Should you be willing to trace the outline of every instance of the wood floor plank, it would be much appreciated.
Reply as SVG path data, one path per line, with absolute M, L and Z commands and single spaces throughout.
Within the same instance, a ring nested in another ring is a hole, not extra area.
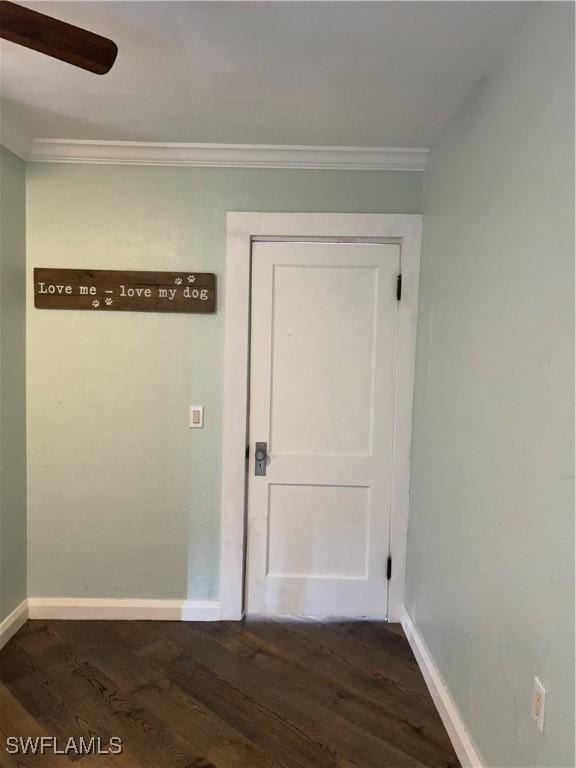
M 4 686 L 0 684 L 0 765 L 9 768 L 16 766 L 23 768 L 32 768 L 35 758 L 30 755 L 12 755 L 6 750 L 8 737 L 28 737 L 35 738 L 49 735 L 33 716 L 23 707 L 18 699 Z M 72 764 L 67 756 L 54 756 L 54 768 L 71 768 Z
M 65 622 L 66 627 L 59 627 L 59 634 L 65 638 L 80 652 L 89 653 L 94 663 L 117 684 L 124 679 L 124 686 L 139 704 L 157 718 L 168 729 L 172 730 L 208 759 L 222 768 L 235 768 L 239 765 L 249 765 L 253 768 L 281 768 L 281 764 L 273 760 L 270 755 L 221 720 L 192 695 L 164 676 L 162 667 L 145 658 L 134 665 L 134 651 L 126 641 L 125 622 L 102 622 L 96 643 L 94 639 L 94 633 L 87 622 Z
M 339 625 L 329 626 L 305 622 L 281 622 L 282 631 L 278 632 L 275 622 L 249 621 L 257 627 L 257 632 L 266 632 L 269 637 L 276 636 L 275 642 L 288 646 L 294 641 L 299 646 L 304 646 L 315 655 L 319 654 L 326 663 L 345 664 L 354 676 L 361 669 L 382 686 L 389 684 L 391 692 L 396 689 L 413 693 L 418 699 L 429 703 L 429 694 L 419 669 L 413 657 L 400 656 L 381 646 L 375 647 L 368 647 L 365 641 L 347 633 L 339 631 Z
M 131 651 L 121 637 L 116 637 L 115 633 L 109 630 L 116 624 L 124 625 L 124 622 L 104 621 L 64 621 L 57 624 L 55 629 L 64 642 L 75 648 L 85 658 L 89 659 L 97 667 L 102 669 L 111 680 L 121 689 L 129 693 L 162 679 L 164 674 L 161 669 L 147 665 L 133 663 Z
M 223 720 L 241 732 L 248 738 L 262 745 L 290 768 L 360 768 L 361 763 L 345 758 L 293 722 L 283 712 L 277 713 L 258 697 L 251 697 L 215 672 L 196 661 L 196 644 L 190 637 L 190 648 L 191 658 L 168 638 L 163 627 L 161 644 L 155 635 L 156 627 L 141 625 L 137 629 L 141 639 L 143 634 L 150 633 L 150 643 L 141 645 L 139 652 L 164 660 L 169 677 L 177 682 L 180 687 L 190 691 Z
M 410 647 L 399 625 L 395 625 L 380 621 L 354 621 L 350 622 L 335 623 L 334 630 L 338 632 L 343 632 L 363 641 L 369 645 L 381 648 L 385 647 L 391 652 L 399 655 L 409 660 L 413 660 L 413 655 Z
M 309 653 L 299 653 L 296 640 L 292 635 L 288 643 L 280 644 L 277 631 L 265 636 L 271 624 L 262 622 L 252 622 L 245 624 L 234 623 L 226 625 L 204 624 L 199 629 L 212 635 L 238 656 L 247 660 L 288 690 L 305 694 L 377 738 L 431 767 L 439 768 L 454 765 L 450 760 L 453 752 L 443 732 L 439 739 L 435 729 L 428 729 L 425 720 L 420 718 L 423 707 L 410 690 L 407 694 L 412 709 L 410 721 L 399 715 L 393 701 L 390 707 L 389 697 L 382 697 L 382 701 L 365 697 L 341 682 L 338 665 L 334 665 L 331 675 L 316 666 L 314 656 Z
M 99 735 L 106 739 L 112 736 L 121 736 L 126 748 L 137 756 L 143 766 L 148 760 L 157 768 L 182 768 L 202 759 L 212 768 L 204 755 L 196 752 L 171 730 L 166 730 L 156 718 L 143 708 L 126 692 L 120 689 L 98 668 L 78 654 L 60 638 L 54 625 L 58 622 L 45 623 L 44 631 L 31 633 L 21 640 L 16 638 L 15 647 L 21 642 L 25 647 L 24 651 L 40 665 L 51 689 L 60 697 L 66 695 L 69 705 L 77 714 L 77 718 L 92 724 L 92 735 Z
M 399 636 L 405 640 L 404 634 L 401 623 L 396 623 L 388 622 L 386 625 L 388 631 L 398 636 Z
M 98 730 L 96 721 L 84 716 L 74 707 L 66 689 L 54 684 L 42 662 L 26 654 L 19 645 L 18 638 L 13 638 L 6 648 L 0 654 L 0 679 L 5 687 L 19 700 L 41 728 L 51 735 L 63 739 L 74 736 L 90 739 L 93 735 L 110 736 L 102 729 Z
M 29 621 L 0 653 L 0 768 L 96 768 L 104 765 L 102 756 L 8 756 L 2 747 L 8 735 L 52 736 L 64 743 L 70 736 L 123 738 L 124 753 L 107 759 L 111 768 L 442 768 L 455 768 L 459 765 L 400 627 L 373 622 L 342 622 L 335 624 L 269 621 L 198 623 L 169 622 Z
M 323 671 L 328 677 L 337 675 L 342 685 L 377 703 L 384 704 L 420 727 L 427 725 L 434 729 L 438 727 L 444 732 L 435 709 L 430 706 L 431 700 L 423 680 L 415 681 L 415 675 L 420 673 L 417 667 L 407 670 L 405 665 L 376 649 L 370 653 L 353 638 L 338 635 L 331 629 L 325 633 L 321 627 L 302 624 L 282 623 L 282 632 L 276 641 L 279 646 L 287 648 L 294 654 L 314 665 L 315 669 Z M 254 630 L 257 634 L 270 636 L 270 628 L 264 623 L 256 623 Z
M 338 754 L 350 760 L 356 759 L 367 768 L 380 768 L 383 762 L 402 768 L 404 766 L 422 766 L 422 762 L 391 745 L 378 740 L 312 696 L 306 694 L 294 687 L 288 688 L 284 680 L 270 686 L 270 681 L 275 678 L 252 662 L 248 675 L 246 661 L 236 650 L 228 650 L 224 643 L 202 631 L 202 627 L 194 627 L 193 632 L 194 658 L 250 697 L 257 698 L 273 711 L 285 714 L 293 724 L 313 735 L 316 741 L 331 747 Z M 172 625 L 170 635 L 181 648 L 185 636 L 178 625 Z
M 295 624 L 289 624 L 286 629 L 296 631 L 309 637 L 326 650 L 346 659 L 351 664 L 369 670 L 384 679 L 388 679 L 421 695 L 428 701 L 428 690 L 406 639 L 386 630 L 380 635 L 368 638 L 362 636 L 360 628 L 366 622 L 336 623 L 328 625 L 315 622 L 302 622 Z
M 272 758 L 270 754 L 220 719 L 172 680 L 167 678 L 136 692 L 136 698 L 146 704 L 147 708 L 183 738 L 193 743 L 206 754 L 208 759 L 221 768 L 235 768 L 241 764 L 255 768 L 285 768 L 284 763 Z
M 6 750 L 7 736 L 25 739 L 33 739 L 55 735 L 41 725 L 23 706 L 19 700 L 13 695 L 5 685 L 0 684 L 0 768 L 33 768 L 39 764 L 39 755 L 25 754 L 11 755 Z M 50 755 L 50 766 L 54 768 L 98 768 L 102 768 L 102 757 L 98 755 L 77 756 L 72 753 L 70 756 L 55 754 Z M 125 749 L 123 754 L 114 758 L 116 768 L 139 768 L 140 762 Z

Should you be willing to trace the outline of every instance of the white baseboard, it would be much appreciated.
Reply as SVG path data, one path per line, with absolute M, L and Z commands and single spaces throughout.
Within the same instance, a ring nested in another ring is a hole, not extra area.
M 220 605 L 218 601 L 189 600 L 81 598 L 45 598 L 33 597 L 28 599 L 29 618 L 34 619 L 102 620 L 161 620 L 184 621 L 216 621 L 220 619 Z
M 219 601 L 201 601 L 189 600 L 184 602 L 182 606 L 181 617 L 181 621 L 217 621 L 222 620 Z
M 5 646 L 18 630 L 22 627 L 29 617 L 27 601 L 23 600 L 0 624 L 0 650 Z
M 484 764 L 477 750 L 472 741 L 468 730 L 425 642 L 415 626 L 409 614 L 404 609 L 401 621 L 404 632 L 415 656 L 428 688 L 459 760 L 463 768 L 482 768 Z

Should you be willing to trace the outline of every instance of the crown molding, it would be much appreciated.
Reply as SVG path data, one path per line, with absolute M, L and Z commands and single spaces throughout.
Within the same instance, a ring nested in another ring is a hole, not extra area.
M 124 142 L 50 139 L 33 139 L 24 159 L 35 162 L 114 164 L 174 166 L 267 168 L 379 170 L 424 171 L 429 150 L 417 148 L 349 147 L 189 143 Z

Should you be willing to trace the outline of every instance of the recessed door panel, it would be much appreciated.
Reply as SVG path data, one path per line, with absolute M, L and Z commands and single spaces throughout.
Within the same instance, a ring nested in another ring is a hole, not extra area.
M 275 453 L 349 455 L 370 453 L 373 380 L 365 373 L 373 367 L 374 337 L 377 269 L 306 265 L 302 266 L 274 265 L 273 272 L 271 439 Z
M 269 530 L 267 560 L 267 575 L 288 578 L 367 578 L 367 553 L 369 510 L 369 489 L 365 487 L 355 487 L 332 485 L 294 485 L 270 485 L 268 517 Z

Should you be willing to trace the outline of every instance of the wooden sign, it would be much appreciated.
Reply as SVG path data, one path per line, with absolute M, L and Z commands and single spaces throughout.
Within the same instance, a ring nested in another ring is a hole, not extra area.
M 69 309 L 97 311 L 125 311 L 211 313 L 216 311 L 216 279 L 214 273 L 62 269 L 34 268 L 34 307 L 44 309 Z

